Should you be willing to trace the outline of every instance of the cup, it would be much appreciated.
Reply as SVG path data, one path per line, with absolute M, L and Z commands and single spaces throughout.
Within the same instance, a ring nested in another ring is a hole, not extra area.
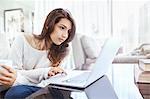
M 4 59 L 0 59 L 0 65 L 4 65 L 9 66 L 12 68 L 12 61 L 10 60 Z M 0 67 L 0 70 L 4 70 L 6 69 L 1 66 Z M 0 85 L 2 85 L 1 82 Z M 0 75 L 1 77 L 1 73 Z
M 4 65 L 12 67 L 12 60 L 4 59 L 0 59 L 0 65 Z M 0 68 L 4 68 L 2 67 L 0 66 Z

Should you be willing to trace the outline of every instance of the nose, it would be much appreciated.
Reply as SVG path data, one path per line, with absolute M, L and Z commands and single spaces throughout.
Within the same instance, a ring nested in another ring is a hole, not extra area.
M 68 32 L 64 32 L 62 35 L 63 38 L 67 38 L 68 36 Z

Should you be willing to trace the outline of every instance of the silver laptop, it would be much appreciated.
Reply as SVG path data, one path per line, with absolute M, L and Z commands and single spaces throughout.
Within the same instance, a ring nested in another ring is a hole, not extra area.
M 110 38 L 106 40 L 100 53 L 94 65 L 92 66 L 94 66 L 92 70 L 91 71 L 87 71 L 75 70 L 71 71 L 67 74 L 68 75 L 61 78 L 63 79 L 59 79 L 59 77 L 55 79 L 51 79 L 50 81 L 50 85 L 58 86 L 62 86 L 79 88 L 85 88 L 91 84 L 95 81 L 100 78 L 104 75 L 105 75 L 109 68 L 112 64 L 112 62 L 117 53 L 120 46 L 120 42 L 114 38 Z

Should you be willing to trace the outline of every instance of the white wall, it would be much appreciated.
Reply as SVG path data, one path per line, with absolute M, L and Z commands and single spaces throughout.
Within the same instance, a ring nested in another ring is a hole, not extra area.
M 33 12 L 34 8 L 34 1 L 32 0 L 19 0 L 21 1 L 17 0 L 1 0 L 0 3 L 0 24 L 1 22 L 0 27 L 0 32 L 4 32 L 4 10 L 12 9 L 21 8 L 22 8 L 24 13 L 25 19 L 25 32 L 31 32 L 31 28 L 30 23 L 31 25 L 30 20 L 31 22 L 30 15 L 31 17 L 31 12 Z

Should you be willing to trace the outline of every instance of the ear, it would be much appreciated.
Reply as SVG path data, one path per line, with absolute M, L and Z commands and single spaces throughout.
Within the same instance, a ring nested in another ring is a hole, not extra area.
M 45 26 L 46 29 L 48 29 L 48 26 Z

